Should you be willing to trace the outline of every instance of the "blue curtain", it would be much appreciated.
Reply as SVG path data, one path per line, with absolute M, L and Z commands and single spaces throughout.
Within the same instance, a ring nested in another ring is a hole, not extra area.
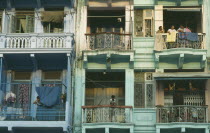
M 45 106 L 50 107 L 54 106 L 55 105 L 60 104 L 60 102 L 61 88 L 59 87 L 51 87 L 45 86 L 43 87 L 36 87 L 36 91 L 38 95 L 40 98 L 41 103 Z

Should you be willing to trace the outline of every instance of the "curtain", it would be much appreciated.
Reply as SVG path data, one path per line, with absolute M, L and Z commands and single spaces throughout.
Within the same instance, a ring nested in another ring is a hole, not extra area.
M 26 33 L 26 19 L 20 19 L 20 23 L 24 33 Z
M 42 12 L 42 17 L 41 18 L 43 22 L 52 22 L 59 23 L 63 22 L 64 18 L 64 12 L 62 11 L 45 11 L 47 12 Z

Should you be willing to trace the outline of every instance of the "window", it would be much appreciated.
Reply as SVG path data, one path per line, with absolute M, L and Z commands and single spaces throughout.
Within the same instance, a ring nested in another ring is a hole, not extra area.
M 154 95 L 154 83 L 152 73 L 135 72 L 135 87 L 134 85 L 135 91 L 134 102 L 135 108 L 149 108 L 154 107 L 154 100 L 155 102 Z
M 63 86 L 62 81 L 62 71 L 44 71 L 42 75 L 42 85 L 45 86 L 53 87 L 56 86 L 61 88 L 64 87 L 65 89 L 65 86 Z
M 165 106 L 180 105 L 187 105 L 200 106 L 205 105 L 205 80 L 186 80 L 182 79 L 184 80 L 177 80 L 165 81 L 161 81 L 164 89 L 164 104 Z
M 13 79 L 14 81 L 23 80 L 31 80 L 31 72 L 13 72 Z
M 34 32 L 34 12 L 16 12 L 16 15 L 11 15 L 10 17 L 11 33 L 30 33 Z
M 62 33 L 64 29 L 64 11 L 45 11 L 43 12 L 42 13 L 42 17 L 41 17 L 44 30 L 45 33 Z
M 116 100 L 116 105 L 122 106 L 125 105 L 125 73 L 123 72 L 108 72 L 105 74 L 102 72 L 87 72 L 86 75 L 86 81 L 85 100 L 85 105 L 109 105 L 110 103 L 111 96 L 114 95 Z
M 63 31 L 63 23 L 48 22 L 43 22 L 44 29 L 44 33 L 62 33 Z
M 61 80 L 61 75 L 62 75 L 61 71 L 45 71 L 47 72 L 43 72 L 43 80 L 48 81 L 52 80 L 50 81 L 54 80 L 58 80 L 57 81 Z
M 111 32 L 120 33 L 124 33 L 125 21 L 125 11 L 123 10 L 117 10 L 115 11 L 105 11 L 107 12 L 101 11 L 89 11 L 88 14 L 87 31 L 91 33 L 96 33 Z
M 186 8 L 181 8 L 174 10 L 169 8 L 169 9 L 163 11 L 163 21 L 165 30 L 167 33 L 167 30 L 171 28 L 172 25 L 174 25 L 176 30 L 178 30 L 180 26 L 181 25 L 183 25 L 186 29 L 186 27 L 192 31 L 192 32 L 197 33 L 202 33 L 202 13 L 199 9 L 199 8 L 195 10 L 190 11 L 190 9 Z
M 134 27 L 135 25 L 134 29 L 135 35 L 137 37 L 153 37 L 154 35 L 154 10 L 150 9 L 143 9 L 145 10 L 141 9 L 143 10 L 135 10 L 134 15 L 135 13 L 135 18 L 134 20 L 135 22 Z

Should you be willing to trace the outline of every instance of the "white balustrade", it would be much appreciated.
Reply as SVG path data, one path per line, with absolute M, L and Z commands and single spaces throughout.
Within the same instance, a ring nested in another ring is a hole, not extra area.
M 53 35 L 55 34 L 30 34 L 32 35 L 28 34 L 11 34 L 7 35 L 1 36 L 1 40 L 5 40 L 6 41 L 2 41 L 1 48 L 6 48 L 11 49 L 15 48 L 19 49 L 30 48 L 48 48 L 46 49 L 53 48 L 71 48 L 72 45 L 70 39 L 71 41 L 72 37 L 69 33 L 69 35 L 65 34 Z

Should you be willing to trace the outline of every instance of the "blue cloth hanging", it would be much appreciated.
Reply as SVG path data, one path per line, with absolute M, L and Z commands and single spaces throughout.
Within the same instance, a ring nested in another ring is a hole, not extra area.
M 55 105 L 60 104 L 60 102 L 61 88 L 59 87 L 52 87 L 44 86 L 42 87 L 36 87 L 36 91 L 38 95 L 40 98 L 41 103 L 45 106 L 50 107 L 54 106 Z
M 192 41 L 194 42 L 199 40 L 198 37 L 198 33 L 192 33 L 188 32 L 186 33 L 187 35 L 187 40 Z

